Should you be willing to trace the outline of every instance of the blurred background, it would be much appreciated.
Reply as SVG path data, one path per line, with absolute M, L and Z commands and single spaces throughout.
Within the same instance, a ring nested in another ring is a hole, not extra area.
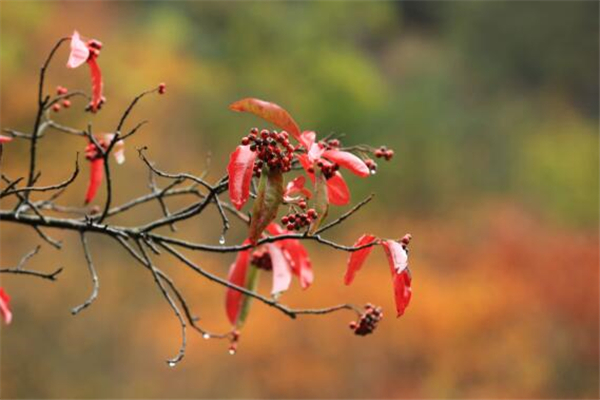
M 369 301 L 384 307 L 386 315 L 375 334 L 361 339 L 347 329 L 352 313 L 292 320 L 256 302 L 242 334 L 239 354 L 230 357 L 225 342 L 205 340 L 190 332 L 187 357 L 174 369 L 165 362 L 179 347 L 179 324 L 147 273 L 110 240 L 92 235 L 89 240 L 101 283 L 98 301 L 75 318 L 69 311 L 89 296 L 90 283 L 77 233 L 48 232 L 65 243 L 62 252 L 45 245 L 28 267 L 48 271 L 60 265 L 66 269 L 56 283 L 16 276 L 2 276 L 2 285 L 12 296 L 14 324 L 1 327 L 1 391 L 6 398 L 597 398 L 599 394 L 598 147 L 598 2 L 55 2 L 3 1 L 0 6 L 1 125 L 28 132 L 33 124 L 38 68 L 55 41 L 75 30 L 104 42 L 99 62 L 104 73 L 107 104 L 97 116 L 84 113 L 81 100 L 56 116 L 57 121 L 82 129 L 90 120 L 97 132 L 113 130 L 118 118 L 135 94 L 166 81 L 167 95 L 145 98 L 131 121 L 151 120 L 128 144 L 126 165 L 115 167 L 116 204 L 147 191 L 147 172 L 134 149 L 146 144 L 149 156 L 164 170 L 201 173 L 210 155 L 210 181 L 221 178 L 230 152 L 258 119 L 228 111 L 231 101 L 250 96 L 274 101 L 289 110 L 303 129 L 346 135 L 345 144 L 387 145 L 397 152 L 391 163 L 381 162 L 378 174 L 362 181 L 346 174 L 355 202 L 374 191 L 377 199 L 329 237 L 349 245 L 363 232 L 395 238 L 412 232 L 413 300 L 405 316 L 396 320 L 386 258 L 376 250 L 351 287 L 342 284 L 347 254 L 308 243 L 316 275 L 314 286 L 303 293 L 296 281 L 282 300 L 290 305 L 307 307 Z M 190 273 L 170 257 L 157 261 L 180 284 L 207 329 L 226 330 L 222 288 Z M 41 143 L 42 184 L 51 184 L 69 175 L 75 155 L 86 146 L 82 139 L 50 132 Z M 32 230 L 2 222 L 0 265 L 12 266 L 41 240 Z M 90 90 L 87 69 L 66 70 L 67 47 L 60 50 L 48 76 L 48 91 L 57 85 Z M 178 235 L 214 244 L 219 240 L 218 216 L 214 209 L 182 225 Z M 28 149 L 18 141 L 5 150 L 2 171 L 12 177 L 23 175 Z M 190 253 L 195 262 L 224 276 L 234 256 Z M 158 204 L 150 204 L 113 222 L 130 225 L 160 216 Z M 88 173 L 86 164 L 82 175 L 61 199 L 61 204 L 81 205 Z M 227 237 L 227 243 L 240 243 L 245 230 L 238 225 Z M 261 290 L 268 292 L 268 279 L 263 279 Z

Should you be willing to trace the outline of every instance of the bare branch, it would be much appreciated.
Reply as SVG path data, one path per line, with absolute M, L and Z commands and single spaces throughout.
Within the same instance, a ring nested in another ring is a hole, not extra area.
M 88 269 L 92 279 L 92 286 L 93 284 L 92 292 L 90 296 L 85 302 L 78 306 L 73 308 L 70 312 L 75 315 L 92 304 L 96 299 L 98 295 L 99 287 L 99 279 L 92 261 L 91 255 L 88 247 L 87 240 L 84 232 L 80 232 L 80 237 Z
M 50 273 L 46 273 L 38 271 L 23 269 L 28 260 L 30 259 L 38 253 L 40 249 L 40 246 L 36 246 L 32 251 L 24 255 L 16 267 L 0 269 L 0 273 L 5 273 L 17 275 L 24 275 L 33 276 L 53 281 L 57 280 L 57 275 L 62 272 L 63 268 L 59 268 L 54 271 Z

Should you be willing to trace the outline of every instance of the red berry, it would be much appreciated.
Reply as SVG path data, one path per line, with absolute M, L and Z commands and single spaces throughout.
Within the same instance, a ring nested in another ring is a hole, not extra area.
M 165 93 L 166 89 L 166 85 L 163 81 L 163 83 L 160 83 L 158 87 L 158 93 L 161 94 L 161 95 Z
M 55 112 L 59 112 L 61 108 L 60 104 L 56 103 L 52 106 L 52 110 Z
M 287 226 L 287 230 L 291 230 L 290 231 L 295 229 L 295 224 L 291 223 L 290 222 Z
M 244 137 L 241 142 L 243 146 L 244 145 L 245 146 L 249 144 L 250 143 L 250 139 L 248 137 Z
M 59 95 L 63 95 L 68 93 L 68 89 L 62 86 L 57 86 L 56 91 L 57 94 Z
M 69 108 L 71 105 L 71 101 L 66 99 L 62 102 L 62 106 L 65 108 Z
M 289 220 L 287 216 L 283 216 L 281 219 L 281 223 L 284 225 L 287 225 L 288 221 Z

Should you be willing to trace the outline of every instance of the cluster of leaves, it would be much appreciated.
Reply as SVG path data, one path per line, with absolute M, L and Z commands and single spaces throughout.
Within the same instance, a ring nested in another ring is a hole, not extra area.
M 289 214 L 280 219 L 289 230 L 305 230 L 304 235 L 314 235 L 328 215 L 330 205 L 347 205 L 350 201 L 350 191 L 339 169 L 343 168 L 360 177 L 368 177 L 373 169 L 374 161 L 366 156 L 359 157 L 366 152 L 362 147 L 358 156 L 343 147 L 339 139 L 318 140 L 315 131 L 302 131 L 289 113 L 277 104 L 253 98 L 246 98 L 231 104 L 229 108 L 235 111 L 251 113 L 280 128 L 281 132 L 262 130 L 252 128 L 249 136 L 243 138 L 241 143 L 231 155 L 228 167 L 229 179 L 229 193 L 232 202 L 239 211 L 250 198 L 253 179 L 259 179 L 251 215 L 247 243 L 255 246 L 265 233 L 272 236 L 286 235 L 285 230 L 275 222 L 280 206 L 286 205 L 293 209 L 304 209 L 313 204 L 307 214 Z M 276 243 L 270 243 L 241 252 L 230 268 L 229 280 L 236 285 L 252 290 L 256 287 L 260 269 L 272 271 L 272 296 L 278 296 L 288 289 L 293 275 L 299 277 L 302 288 L 307 289 L 313 281 L 313 272 L 308 254 L 298 239 L 287 239 Z M 400 241 L 380 239 L 372 235 L 363 235 L 353 246 L 360 249 L 351 254 L 344 282 L 349 285 L 375 245 L 381 245 L 387 255 L 392 275 L 398 317 L 402 315 L 411 298 L 411 279 L 409 270 L 407 249 L 411 236 L 407 235 Z M 239 328 L 247 317 L 250 299 L 238 291 L 229 289 L 226 300 L 228 318 L 233 325 Z M 285 175 L 294 170 L 290 165 L 297 165 L 307 174 L 313 185 L 313 191 L 305 187 L 306 179 L 301 175 L 285 183 Z M 377 157 L 392 158 L 394 152 L 382 147 L 371 151 Z M 284 158 L 277 142 L 280 138 L 286 151 Z M 288 137 L 294 138 L 298 143 L 294 146 L 289 144 Z M 257 158 L 261 168 L 257 172 Z

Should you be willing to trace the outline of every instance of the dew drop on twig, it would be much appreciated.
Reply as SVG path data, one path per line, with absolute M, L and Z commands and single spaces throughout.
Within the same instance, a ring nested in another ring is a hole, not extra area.
M 219 240 L 219 244 L 224 245 L 225 243 L 225 236 L 223 235 L 222 234 Z
M 210 339 L 211 336 L 209 335 L 211 334 L 205 333 L 202 335 L 203 339 L 207 339 L 206 340 Z
M 176 366 L 176 362 L 172 361 L 168 361 L 167 364 L 170 368 L 171 366 L 171 368 Z

